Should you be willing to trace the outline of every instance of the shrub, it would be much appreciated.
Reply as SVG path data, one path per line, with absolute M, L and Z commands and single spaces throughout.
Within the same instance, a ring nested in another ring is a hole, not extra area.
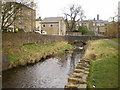
M 78 31 L 79 31 L 83 34 L 81 35 L 95 35 L 93 31 L 89 30 L 82 26 L 79 26 Z

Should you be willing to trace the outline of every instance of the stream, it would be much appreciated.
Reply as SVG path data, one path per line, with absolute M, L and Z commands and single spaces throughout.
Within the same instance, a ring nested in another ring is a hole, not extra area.
M 70 77 L 78 62 L 81 58 L 83 55 L 83 51 L 77 48 L 72 51 L 70 51 L 58 56 L 52 57 L 41 62 L 39 62 L 33 65 L 29 65 L 24 67 L 19 67 L 6 71 L 2 72 L 2 87 L 5 88 L 64 88 L 64 87 L 67 83 L 68 77 Z

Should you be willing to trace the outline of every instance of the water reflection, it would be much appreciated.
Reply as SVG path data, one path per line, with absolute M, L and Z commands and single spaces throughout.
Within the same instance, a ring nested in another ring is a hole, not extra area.
M 51 58 L 44 61 L 45 62 L 40 62 L 32 66 L 28 66 L 24 67 L 16 68 L 15 69 L 3 72 L 3 88 L 64 88 L 64 84 L 65 86 L 67 83 L 67 79 L 71 74 L 77 63 L 80 59 L 82 57 L 82 53 L 78 49 L 72 52 L 66 53 L 58 57 Z

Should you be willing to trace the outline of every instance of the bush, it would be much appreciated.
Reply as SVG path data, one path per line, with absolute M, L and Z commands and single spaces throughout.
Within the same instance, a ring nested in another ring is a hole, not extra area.
M 95 35 L 93 31 L 86 29 L 85 27 L 79 26 L 78 31 L 79 31 L 83 34 L 81 35 Z

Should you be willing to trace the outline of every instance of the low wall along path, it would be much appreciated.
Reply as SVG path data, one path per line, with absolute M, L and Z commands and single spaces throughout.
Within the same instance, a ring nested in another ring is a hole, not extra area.
M 89 40 L 93 40 L 103 38 L 105 37 L 97 36 L 64 36 L 50 35 L 42 35 L 35 33 L 26 33 L 22 32 L 20 33 L 3 33 L 2 36 L 2 44 L 3 48 L 5 46 L 10 46 L 15 45 L 13 46 L 18 45 L 23 45 L 29 43 L 30 43 L 45 44 L 50 43 L 62 41 L 66 41 L 70 42 L 70 43 L 75 41 L 76 40 L 84 41 L 85 42 Z

